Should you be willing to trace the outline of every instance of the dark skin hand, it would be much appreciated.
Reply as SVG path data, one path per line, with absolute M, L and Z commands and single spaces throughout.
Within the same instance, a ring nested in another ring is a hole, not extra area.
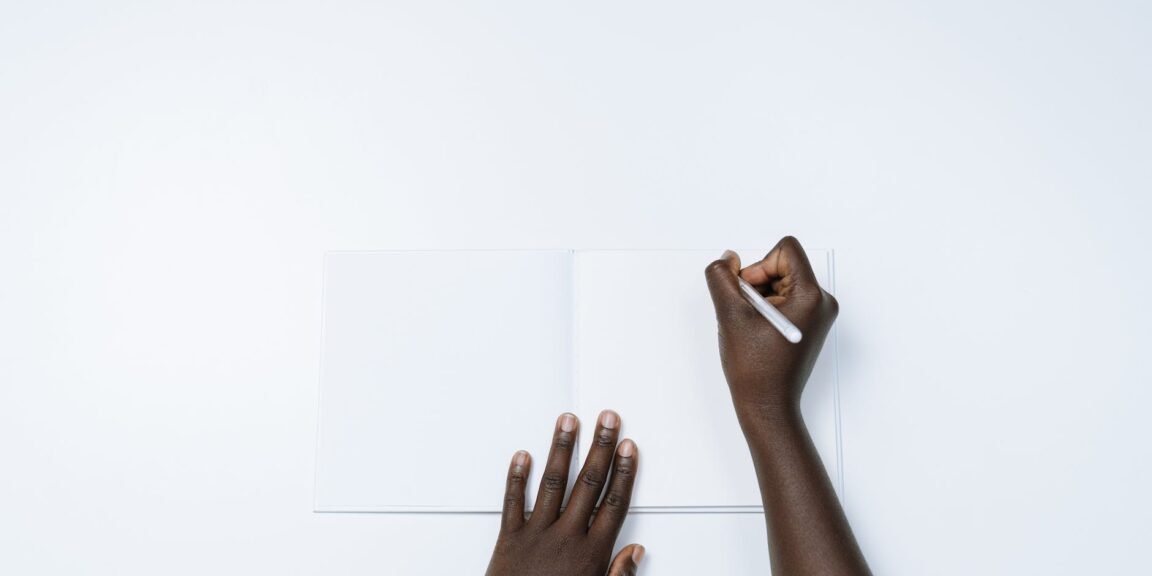
M 556 422 L 552 444 L 542 477 L 534 509 L 529 518 L 525 518 L 525 487 L 531 464 L 531 455 L 523 451 L 515 453 L 509 468 L 500 533 L 486 576 L 634 576 L 645 549 L 637 544 L 626 546 L 613 559 L 612 551 L 628 510 L 638 463 L 638 452 L 634 442 L 628 438 L 617 444 L 621 423 L 619 415 L 609 410 L 600 414 L 593 443 L 564 510 L 561 506 L 567 489 L 569 471 L 580 423 L 573 414 L 562 414 Z
M 739 257 L 730 251 L 706 268 L 706 277 L 718 319 L 721 360 L 737 416 L 753 457 L 765 510 L 772 574 L 776 576 L 803 575 L 866 575 L 870 572 L 801 416 L 800 397 L 827 335 L 839 311 L 836 300 L 819 286 L 803 249 L 795 238 L 785 237 L 763 259 L 741 270 Z M 750 283 L 801 330 L 803 337 L 797 345 L 789 342 L 740 295 L 736 275 Z

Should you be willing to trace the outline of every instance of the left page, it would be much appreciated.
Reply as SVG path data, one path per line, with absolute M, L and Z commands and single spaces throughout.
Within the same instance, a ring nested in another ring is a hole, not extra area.
M 533 480 L 538 478 L 547 454 L 554 418 L 573 406 L 571 372 L 572 253 L 568 251 L 415 251 L 329 253 L 325 260 L 321 386 L 315 502 L 316 511 L 500 511 L 507 468 L 515 450 L 528 449 L 534 458 Z M 533 501 L 536 481 L 530 481 L 529 506 Z

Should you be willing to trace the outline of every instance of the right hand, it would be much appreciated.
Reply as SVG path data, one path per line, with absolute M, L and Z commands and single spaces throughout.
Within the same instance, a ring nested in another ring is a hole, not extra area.
M 790 236 L 784 238 L 761 260 L 741 270 L 739 257 L 731 250 L 706 267 L 706 278 L 718 319 L 720 352 L 723 368 L 738 415 L 762 414 L 764 410 L 798 410 L 801 394 L 829 331 L 838 313 L 838 305 L 834 297 L 819 286 L 804 250 L 796 239 Z M 749 304 L 741 294 L 737 280 L 738 274 L 751 284 L 802 331 L 800 343 L 792 344 Z

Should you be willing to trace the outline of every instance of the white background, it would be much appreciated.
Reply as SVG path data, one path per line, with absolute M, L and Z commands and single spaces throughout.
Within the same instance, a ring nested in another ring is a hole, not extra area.
M 319 342 L 321 259 L 324 250 L 410 248 L 667 248 L 764 244 L 790 232 L 815 248 L 836 248 L 847 506 L 865 551 L 877 574 L 1131 574 L 1152 572 L 1144 547 L 1152 535 L 1148 355 L 1152 317 L 1147 295 L 1152 136 L 1152 8 L 1142 1 L 780 3 L 689 2 L 238 2 L 4 2 L 0 10 L 0 572 L 8 574 L 477 574 L 495 537 L 495 516 L 316 515 L 311 510 Z M 627 529 L 651 534 L 649 574 L 744 574 L 763 561 L 761 521 L 754 516 L 644 516 Z

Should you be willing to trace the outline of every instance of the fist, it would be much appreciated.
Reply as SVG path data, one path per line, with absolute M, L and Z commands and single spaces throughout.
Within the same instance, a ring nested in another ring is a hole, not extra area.
M 724 372 L 738 414 L 773 409 L 798 409 L 801 394 L 829 331 L 838 313 L 838 305 L 834 297 L 819 286 L 803 248 L 794 237 L 785 237 L 761 260 L 741 270 L 740 257 L 730 251 L 707 266 L 705 274 L 717 316 L 720 354 Z M 741 295 L 737 279 L 738 275 L 757 289 L 761 295 L 799 328 L 803 336 L 799 343 L 792 344 Z

